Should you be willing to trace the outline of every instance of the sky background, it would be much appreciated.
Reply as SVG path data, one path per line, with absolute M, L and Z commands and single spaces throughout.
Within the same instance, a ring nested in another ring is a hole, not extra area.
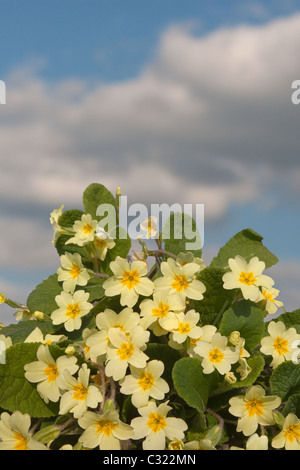
M 57 269 L 59 261 L 51 242 L 53 234 L 49 219 L 50 212 L 64 204 L 66 209 L 82 207 L 82 193 L 88 184 L 99 181 L 114 193 L 119 185 L 130 203 L 205 203 L 205 240 L 203 256 L 207 264 L 236 231 L 249 227 L 262 234 L 266 246 L 278 256 L 280 263 L 268 272 L 274 278 L 288 312 L 300 307 L 300 158 L 299 154 L 300 106 L 291 104 L 292 82 L 300 77 L 300 1 L 215 1 L 205 2 L 194 0 L 50 0 L 0 1 L 1 26 L 0 33 L 0 79 L 6 81 L 7 105 L 0 105 L 0 288 L 9 297 L 24 303 L 33 288 Z M 0 320 L 6 324 L 14 321 L 13 310 L 1 305 Z

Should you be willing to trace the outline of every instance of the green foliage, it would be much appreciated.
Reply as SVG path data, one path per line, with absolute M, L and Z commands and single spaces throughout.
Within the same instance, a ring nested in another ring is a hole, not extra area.
M 83 423 L 73 407 L 65 411 L 64 395 L 69 392 L 64 371 L 49 369 L 39 362 L 35 374 L 46 378 L 46 387 L 58 386 L 59 401 L 42 398 L 35 382 L 25 377 L 25 365 L 38 362 L 37 351 L 41 344 L 46 344 L 53 359 L 66 364 L 73 354 L 80 371 L 70 372 L 79 383 L 84 372 L 88 377 L 83 388 L 72 388 L 72 400 L 84 402 L 84 387 L 93 387 L 103 398 L 96 403 L 87 402 L 82 414 L 89 411 L 98 415 L 116 411 L 121 421 L 130 427 L 151 402 L 156 407 L 167 403 L 170 408 L 168 416 L 177 420 L 172 440 L 169 435 L 160 447 L 167 449 L 173 439 L 185 449 L 213 448 L 226 450 L 237 444 L 245 449 L 248 437 L 237 431 L 238 418 L 230 413 L 229 400 L 243 396 L 252 386 L 261 385 L 266 394 L 280 397 L 282 402 L 276 411 L 276 425 L 272 420 L 265 434 L 268 439 L 268 449 L 272 448 L 272 437 L 281 431 L 285 416 L 291 413 L 297 416 L 300 424 L 300 373 L 296 350 L 292 361 L 283 356 L 283 363 L 276 367 L 272 365 L 272 358 L 263 353 L 263 339 L 269 335 L 267 321 L 268 303 L 257 296 L 256 302 L 250 301 L 242 288 L 246 282 L 250 290 L 255 274 L 247 280 L 237 275 L 232 288 L 224 287 L 224 275 L 230 271 L 228 259 L 240 255 L 247 263 L 256 256 L 268 268 L 279 261 L 262 243 L 263 237 L 249 228 L 238 233 L 227 242 L 207 267 L 202 260 L 202 245 L 195 221 L 187 213 L 179 218 L 178 213 L 172 213 L 155 243 L 140 240 L 139 262 L 132 267 L 132 262 L 137 259 L 132 249 L 132 241 L 125 230 L 118 226 L 118 198 L 101 184 L 93 183 L 83 193 L 83 208 L 55 212 L 61 214 L 58 220 L 53 216 L 52 221 L 55 232 L 55 247 L 59 256 L 67 253 L 80 255 L 82 264 L 73 266 L 66 275 L 74 284 L 68 295 L 78 296 L 77 303 L 66 305 L 62 322 L 55 325 L 53 312 L 58 309 L 56 297 L 61 295 L 65 286 L 56 273 L 45 279 L 29 294 L 26 305 L 7 299 L 1 294 L 0 301 L 24 313 L 24 317 L 1 329 L 0 346 L 5 346 L 5 355 L 0 349 L 0 409 L 11 414 L 18 411 L 30 416 L 34 439 L 54 450 L 58 449 L 64 444 L 70 444 L 75 449 L 82 449 Z M 102 256 L 96 248 L 96 232 L 86 241 L 78 242 L 75 223 L 85 214 L 102 223 L 105 229 L 106 213 L 99 214 L 98 207 L 103 204 L 110 205 L 116 215 L 114 236 L 103 234 L 103 240 L 113 242 Z M 271 321 L 283 323 L 290 336 L 297 342 L 300 336 L 300 309 L 285 313 L 283 308 Z M 157 297 L 153 294 L 162 295 L 160 303 L 149 310 L 150 321 L 147 328 L 147 312 L 142 311 L 141 304 L 146 298 L 155 302 Z M 122 446 L 134 450 L 143 450 L 145 440 L 130 438 Z M 40 330 L 41 343 L 28 342 L 28 337 L 36 329 Z M 83 293 L 88 295 L 89 308 L 85 311 L 78 300 Z M 145 372 L 152 367 L 159 367 L 161 375 L 157 378 L 154 372 Z M 166 263 L 169 257 L 173 259 L 171 278 L 167 274 L 171 264 Z M 195 235 L 194 239 L 189 239 L 186 223 Z M 46 335 L 54 335 L 52 344 L 46 343 Z M 198 244 L 193 249 L 186 244 L 196 240 Z M 147 434 L 151 435 L 152 429 L 148 422 Z M 132 384 L 133 379 L 137 381 L 135 393 Z M 115 276 L 116 265 L 122 271 Z M 213 341 L 221 340 L 212 350 Z M 0 425 L 0 439 L 5 440 Z M 158 285 L 164 275 L 163 288 Z M 72 236 L 74 243 L 66 243 Z M 170 306 L 177 299 L 177 307 Z M 80 312 L 80 323 L 75 321 Z M 202 285 L 203 297 L 198 291 Z M 131 296 L 134 291 L 136 295 L 133 302 Z M 136 405 L 143 398 L 142 406 Z M 115 361 L 110 369 L 110 361 Z M 186 431 L 180 432 L 183 425 Z

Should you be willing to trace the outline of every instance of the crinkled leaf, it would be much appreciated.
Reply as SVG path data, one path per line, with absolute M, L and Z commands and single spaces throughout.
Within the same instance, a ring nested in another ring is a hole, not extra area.
M 7 337 L 11 337 L 13 344 L 24 342 L 26 338 L 30 335 L 35 328 L 39 328 L 44 336 L 48 334 L 52 334 L 60 328 L 53 325 L 51 321 L 43 321 L 35 320 L 37 321 L 29 320 L 22 320 L 16 324 L 12 324 L 5 327 L 1 330 L 1 334 L 3 334 Z
M 264 312 L 249 301 L 242 300 L 233 304 L 231 308 L 224 312 L 219 330 L 222 335 L 229 336 L 234 331 L 239 331 L 242 338 L 245 338 L 245 348 L 249 353 L 259 344 L 264 334 L 265 329 Z
M 300 365 L 295 363 L 288 361 L 281 364 L 274 370 L 270 379 L 270 384 L 272 393 L 279 396 L 283 401 L 292 395 L 296 394 L 300 394 Z
M 114 197 L 111 193 L 106 187 L 101 184 L 95 183 L 91 183 L 86 189 L 83 194 L 83 202 L 84 208 L 86 213 L 91 215 L 93 219 L 98 220 L 101 218 L 96 214 L 98 208 L 100 204 L 109 204 L 116 208 L 116 202 Z M 117 220 L 116 223 L 117 226 Z
M 263 237 L 251 229 L 247 228 L 239 232 L 230 239 L 220 250 L 217 256 L 212 261 L 211 266 L 218 266 L 224 268 L 228 268 L 228 258 L 234 258 L 237 254 L 249 261 L 253 257 L 257 256 L 261 261 L 265 262 L 266 268 L 270 267 L 278 262 L 278 258 L 265 247 L 262 242 Z
M 31 312 L 40 311 L 49 316 L 58 307 L 55 301 L 55 297 L 61 293 L 62 288 L 58 281 L 58 276 L 55 274 L 50 276 L 46 279 L 33 290 L 29 295 L 27 301 L 27 305 Z
M 165 243 L 164 249 L 172 253 L 178 255 L 179 253 L 188 251 L 192 253 L 197 257 L 202 257 L 202 250 L 203 240 L 201 240 L 200 234 L 195 221 L 192 217 L 187 214 L 175 212 L 166 221 L 162 231 L 162 238 Z M 188 246 L 193 243 L 193 247 Z
M 277 317 L 271 320 L 276 322 L 280 321 L 283 322 L 287 329 L 291 328 L 295 328 L 298 334 L 300 334 L 300 309 L 299 309 L 292 312 L 288 312 L 284 313 Z

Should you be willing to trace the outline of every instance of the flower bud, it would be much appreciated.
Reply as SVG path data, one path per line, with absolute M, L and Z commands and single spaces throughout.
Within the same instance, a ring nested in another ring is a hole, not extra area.
M 234 331 L 230 334 L 229 341 L 229 342 L 235 346 L 238 346 L 240 342 L 241 337 L 240 336 L 240 332 L 238 331 Z
M 181 440 L 177 439 L 174 439 L 173 441 L 169 443 L 168 448 L 170 450 L 183 450 L 184 446 L 184 444 Z
M 65 353 L 70 356 L 74 355 L 76 350 L 75 351 L 75 347 L 73 346 L 69 346 L 65 349 Z
M 232 384 L 236 382 L 237 380 L 233 372 L 227 372 L 225 375 L 225 381 L 230 384 Z
M 33 438 L 43 444 L 49 444 L 54 440 L 58 438 L 60 434 L 60 429 L 58 426 L 54 425 L 50 425 L 41 429 L 33 435 Z
M 34 317 L 38 320 L 43 320 L 45 315 L 44 314 L 43 312 L 39 311 L 35 311 L 34 313 Z

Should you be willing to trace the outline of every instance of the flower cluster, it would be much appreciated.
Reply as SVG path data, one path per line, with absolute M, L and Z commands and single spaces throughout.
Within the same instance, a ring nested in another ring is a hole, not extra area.
M 249 255 L 243 257 L 226 247 L 226 263 L 223 254 L 206 267 L 200 253 L 176 251 L 175 240 L 164 242 L 156 218 L 150 217 L 141 225 L 140 252 L 130 252 L 127 239 L 113 238 L 99 223 L 99 218 L 93 209 L 96 201 L 86 197 L 85 213 L 76 210 L 63 212 L 63 207 L 52 212 L 50 219 L 54 232 L 53 244 L 58 250 L 60 262 L 57 272 L 32 291 L 25 306 L 6 298 L 4 293 L 0 293 L 0 303 L 6 303 L 16 309 L 17 327 L 2 327 L 0 342 L 5 347 L 6 357 L 0 364 L 0 370 L 18 363 L 18 383 L 28 395 L 15 405 L 1 397 L 0 449 L 33 450 L 63 449 L 138 450 L 187 450 L 214 449 L 235 450 L 300 449 L 299 385 L 296 379 L 289 387 L 282 387 L 282 377 L 289 376 L 299 365 L 300 323 L 299 312 L 286 313 L 272 278 L 265 274 L 268 257 L 261 259 L 255 252 L 258 242 L 249 248 Z M 151 250 L 145 241 L 153 239 L 157 247 Z M 95 199 L 104 192 L 102 188 L 94 193 Z M 44 417 L 48 422 L 41 426 Z M 284 310 L 278 317 L 278 309 Z

